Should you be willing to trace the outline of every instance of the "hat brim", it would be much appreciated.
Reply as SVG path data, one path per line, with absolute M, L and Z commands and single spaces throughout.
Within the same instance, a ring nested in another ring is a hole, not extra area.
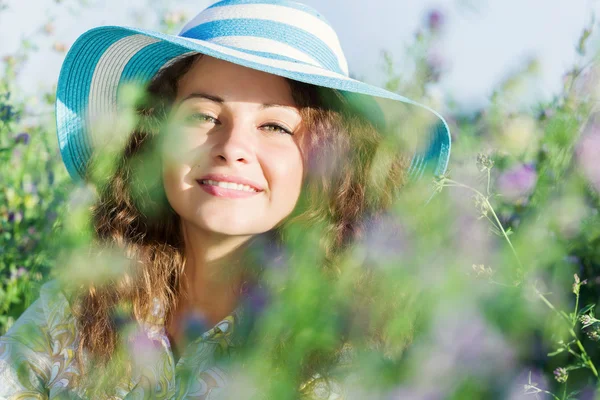
M 142 83 L 149 81 L 161 68 L 186 53 L 200 53 L 246 67 L 306 83 L 338 90 L 358 108 L 366 109 L 366 114 L 383 113 L 382 118 L 388 120 L 400 104 L 410 108 L 409 112 L 425 112 L 428 122 L 409 134 L 414 136 L 410 141 L 416 143 L 408 173 L 411 180 L 419 180 L 425 175 L 440 175 L 446 171 L 450 154 L 451 140 L 447 123 L 436 111 L 424 105 L 397 94 L 320 67 L 288 58 L 279 54 L 230 47 L 206 41 L 186 38 L 143 29 L 113 26 L 105 26 L 92 29 L 81 35 L 68 52 L 63 63 L 57 85 L 56 115 L 58 143 L 63 161 L 71 177 L 76 181 L 84 180 L 86 165 L 97 144 L 93 134 L 91 119 L 96 116 L 114 113 L 117 109 L 119 88 L 123 83 L 134 81 Z M 386 101 L 394 102 L 391 107 Z

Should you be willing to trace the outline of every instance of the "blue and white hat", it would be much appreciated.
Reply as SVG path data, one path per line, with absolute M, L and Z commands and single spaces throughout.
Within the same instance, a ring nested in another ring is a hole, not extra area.
M 416 143 L 409 171 L 410 178 L 415 181 L 425 174 L 441 175 L 446 171 L 450 152 L 450 136 L 448 126 L 439 114 L 426 106 L 387 90 L 350 78 L 348 65 L 335 31 L 319 12 L 303 4 L 287 0 L 222 0 L 205 9 L 184 26 L 178 36 L 129 27 L 105 26 L 92 29 L 82 34 L 66 55 L 58 81 L 56 106 L 58 142 L 63 161 L 71 177 L 77 182 L 85 179 L 87 162 L 100 143 L 91 130 L 95 116 L 113 114 L 117 111 L 121 84 L 129 82 L 146 83 L 160 70 L 178 58 L 189 54 L 200 53 L 246 67 L 307 83 L 337 90 L 351 102 L 361 108 L 368 107 L 369 113 L 379 112 L 389 121 L 410 113 L 421 112 L 428 116 L 426 124 L 418 124 L 400 135 L 412 136 L 409 142 Z

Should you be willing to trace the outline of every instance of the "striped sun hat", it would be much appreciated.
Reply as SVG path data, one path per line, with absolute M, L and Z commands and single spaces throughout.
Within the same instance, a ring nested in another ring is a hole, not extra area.
M 200 53 L 243 66 L 302 82 L 338 90 L 353 105 L 385 124 L 408 115 L 423 114 L 425 123 L 413 124 L 398 134 L 412 137 L 408 142 L 415 144 L 409 171 L 410 178 L 415 181 L 425 175 L 440 175 L 446 171 L 450 152 L 450 136 L 447 124 L 439 114 L 430 108 L 400 95 L 351 78 L 346 59 L 335 31 L 319 12 L 301 3 L 285 0 L 222 0 L 205 9 L 185 25 L 178 36 L 129 27 L 105 26 L 92 29 L 82 34 L 67 53 L 58 79 L 56 109 L 58 143 L 63 161 L 71 177 L 76 181 L 84 181 L 90 156 L 101 144 L 94 132 L 94 118 L 103 115 L 114 115 L 118 108 L 121 85 L 129 82 L 146 83 L 160 70 L 180 57 L 195 53 Z

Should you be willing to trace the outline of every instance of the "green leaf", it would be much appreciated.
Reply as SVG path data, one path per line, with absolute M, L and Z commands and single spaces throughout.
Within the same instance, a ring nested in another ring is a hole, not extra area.
M 551 353 L 548 353 L 547 356 L 552 357 L 561 353 L 565 351 L 564 347 L 559 349 Z
M 586 314 L 590 311 L 596 306 L 594 305 L 596 304 L 592 303 L 587 305 L 586 306 L 579 310 L 578 315 L 579 316 Z

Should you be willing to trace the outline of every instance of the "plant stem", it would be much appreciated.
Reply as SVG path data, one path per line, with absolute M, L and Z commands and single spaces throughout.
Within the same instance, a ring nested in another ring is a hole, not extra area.
M 576 294 L 576 300 L 574 312 L 573 317 L 572 325 L 572 329 L 574 329 L 576 325 L 577 319 L 578 308 L 579 298 L 579 287 Z
M 568 352 L 577 358 L 580 359 L 582 358 L 581 355 L 578 354 L 569 347 L 568 348 Z
M 579 290 L 576 291 L 576 299 L 574 312 L 572 319 L 557 310 L 540 291 L 535 288 L 536 293 L 549 308 L 558 314 L 566 323 L 569 329 L 569 333 L 573 338 L 582 355 L 580 355 L 571 350 L 570 345 L 567 345 L 568 352 L 583 362 L 589 368 L 600 383 L 600 379 L 597 369 L 589 356 L 574 330 L 576 326 L 579 303 Z M 485 203 L 486 211 L 490 211 L 495 220 L 495 225 L 485 211 L 483 214 L 492 224 L 497 226 L 502 233 L 510 248 L 522 271 L 524 270 L 523 265 L 512 243 L 502 225 L 498 217 L 489 201 L 490 193 L 490 169 L 487 170 L 487 197 L 476 189 L 447 178 L 442 186 L 447 187 L 458 187 L 470 190 L 480 197 Z M 567 382 L 565 382 L 563 391 L 562 400 L 566 400 L 567 392 Z M 551 395 L 555 400 L 560 400 L 557 396 L 550 392 L 541 389 L 541 391 Z
M 574 339 L 582 355 L 583 360 L 591 370 L 600 383 L 600 378 L 594 365 L 574 330 L 577 318 L 576 318 L 578 306 L 579 294 L 577 293 L 574 321 L 571 320 L 556 309 L 536 287 L 535 292 L 549 308 L 561 316 L 561 318 L 565 320 L 569 328 L 569 333 Z M 488 197 L 484 196 L 480 191 L 471 187 L 447 178 L 446 180 L 449 184 L 444 183 L 444 186 L 451 187 L 460 187 L 470 190 L 480 196 L 484 200 L 487 207 L 494 217 L 496 223 L 510 247 L 521 269 L 523 269 L 523 265 L 520 260 L 512 244 L 497 215 L 489 202 Z M 554 394 L 553 396 L 558 399 Z
M 583 356 L 584 361 L 592 371 L 595 376 L 600 382 L 600 378 L 596 369 L 594 365 L 578 337 L 571 326 L 571 321 L 560 313 L 546 298 L 539 290 L 535 289 L 536 293 L 548 307 L 554 311 L 562 317 L 567 323 L 569 327 L 569 332 L 571 336 L 575 339 L 575 341 Z
M 491 169 L 489 168 L 487 168 L 487 195 L 490 196 L 490 189 L 491 173 Z
M 502 233 L 518 263 L 522 270 L 524 269 L 522 264 L 514 247 L 512 243 L 502 225 L 498 217 L 493 208 L 489 202 L 488 197 L 484 196 L 481 192 L 471 187 L 452 180 L 447 178 L 447 182 L 450 182 L 450 185 L 443 184 L 444 186 L 453 187 L 459 187 L 464 188 L 470 190 L 483 198 L 485 202 L 487 207 L 490 211 L 494 217 L 496 224 Z

